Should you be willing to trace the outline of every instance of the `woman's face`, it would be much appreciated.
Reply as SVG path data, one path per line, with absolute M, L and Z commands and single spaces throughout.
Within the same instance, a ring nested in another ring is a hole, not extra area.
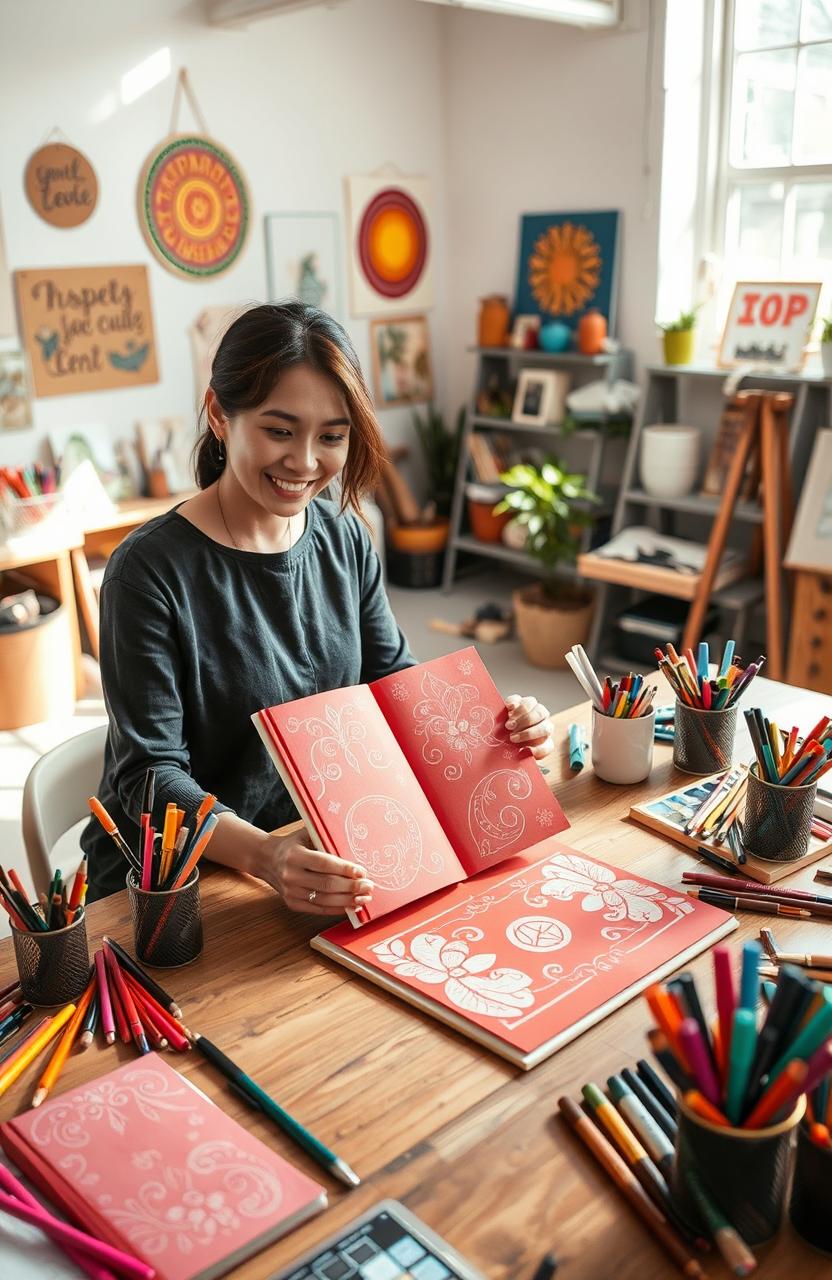
M 220 432 L 227 454 L 227 468 L 250 499 L 269 512 L 286 518 L 298 513 L 340 473 L 347 459 L 350 423 L 346 403 L 336 381 L 305 363 L 286 369 L 265 401 L 257 407 L 225 419 L 211 390 L 208 394 L 209 419 L 214 430 Z

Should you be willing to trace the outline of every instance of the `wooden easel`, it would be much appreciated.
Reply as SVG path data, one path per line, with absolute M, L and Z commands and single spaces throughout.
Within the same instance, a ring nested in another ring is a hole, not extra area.
M 694 647 L 699 639 L 729 530 L 752 451 L 756 451 L 755 464 L 759 469 L 763 508 L 762 538 L 756 534 L 751 556 L 751 568 L 758 571 L 761 554 L 764 567 L 766 613 L 767 676 L 782 681 L 784 672 L 783 559 L 794 516 L 794 511 L 788 447 L 789 414 L 795 398 L 786 392 L 772 394 L 750 390 L 737 393 L 733 402 L 744 412 L 745 422 L 726 479 L 724 494 L 711 531 L 705 563 L 687 619 L 682 647 Z

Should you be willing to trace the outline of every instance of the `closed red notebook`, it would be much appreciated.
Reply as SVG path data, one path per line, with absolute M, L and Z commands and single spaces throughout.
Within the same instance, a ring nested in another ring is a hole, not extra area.
M 365 868 L 375 887 L 370 907 L 349 915 L 354 926 L 376 918 L 496 864 L 569 825 L 529 752 L 509 742 L 506 706 L 475 648 L 471 647 L 371 683 L 320 694 L 260 711 L 251 717 L 317 845 Z
M 223 1274 L 327 1206 L 325 1190 L 247 1132 L 160 1057 L 151 1053 L 0 1125 L 0 1144 L 25 1175 L 64 1213 L 95 1236 L 141 1259 L 154 1268 L 159 1280 L 210 1280 Z
M 535 850 L 536 857 L 518 857 L 357 931 L 338 924 L 312 940 L 312 947 L 448 1024 L 521 1067 L 529 1069 L 648 986 L 684 964 L 736 927 L 737 921 L 726 912 L 574 850 L 552 838 Z

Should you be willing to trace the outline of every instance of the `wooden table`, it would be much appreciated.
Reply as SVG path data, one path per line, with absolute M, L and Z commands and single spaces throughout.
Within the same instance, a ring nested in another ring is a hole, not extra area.
M 384 1196 L 400 1198 L 494 1280 L 528 1280 L 545 1250 L 556 1251 L 564 1280 L 666 1280 L 677 1272 L 603 1175 L 554 1115 L 559 1094 L 577 1096 L 588 1078 L 603 1084 L 608 1075 L 644 1055 L 647 1020 L 643 999 L 632 1001 L 528 1074 L 520 1072 L 460 1035 L 311 952 L 306 945 L 321 921 L 290 914 L 264 885 L 215 868 L 204 876 L 205 951 L 191 967 L 158 975 L 182 1006 L 187 1024 L 212 1038 L 364 1178 L 362 1187 L 347 1193 L 283 1135 L 243 1106 L 196 1051 L 169 1059 L 245 1126 L 328 1187 L 330 1210 L 234 1271 L 239 1280 L 262 1280 Z M 651 779 L 638 788 L 617 788 L 597 781 L 589 763 L 576 778 L 569 772 L 565 728 L 575 719 L 589 727 L 589 705 L 584 704 L 554 716 L 558 749 L 547 763 L 550 781 L 573 826 L 563 836 L 571 846 L 676 887 L 683 871 L 698 865 L 689 852 L 624 819 L 631 802 L 663 793 L 682 778 L 672 767 L 670 747 L 658 744 Z M 786 1224 L 776 1242 L 759 1250 L 761 1280 L 829 1277 L 830 1263 L 804 1245 Z M 829 706 L 827 698 L 758 679 L 753 696 L 779 724 L 810 724 Z M 88 1053 L 72 1055 L 59 1082 L 62 1089 L 80 1084 L 130 1058 L 133 1050 L 121 1045 L 106 1050 L 98 1040 Z M 91 948 L 106 931 L 133 950 L 126 897 L 122 893 L 91 907 L 87 916 Z M 791 949 L 829 949 L 828 924 L 777 919 L 775 936 Z M 33 1068 L 0 1101 L 0 1120 L 28 1106 L 39 1069 Z M 691 964 L 712 1014 L 710 962 L 705 955 Z M 731 944 L 754 937 L 767 917 L 745 914 Z M 10 978 L 13 964 L 9 940 L 0 944 L 0 984 Z M 729 1274 L 717 1254 L 703 1263 L 709 1277 Z M 741 719 L 737 754 L 748 758 L 750 748 Z M 814 867 L 796 875 L 793 882 L 810 885 Z

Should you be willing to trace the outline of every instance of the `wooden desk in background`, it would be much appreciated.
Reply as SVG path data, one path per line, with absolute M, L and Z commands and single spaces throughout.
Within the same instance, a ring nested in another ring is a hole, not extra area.
M 384 1196 L 398 1197 L 494 1280 L 529 1280 L 542 1254 L 551 1248 L 559 1258 L 562 1280 L 665 1280 L 679 1274 L 577 1141 L 554 1117 L 559 1094 L 577 1096 L 589 1078 L 604 1086 L 607 1076 L 646 1054 L 647 1011 L 643 998 L 635 999 L 529 1073 L 522 1073 L 452 1030 L 309 951 L 308 942 L 324 921 L 289 913 L 264 884 L 207 867 L 202 886 L 205 950 L 196 962 L 183 970 L 153 971 L 183 1008 L 186 1024 L 210 1037 L 364 1178 L 362 1187 L 346 1193 L 283 1134 L 242 1104 L 196 1051 L 168 1058 L 233 1117 L 328 1188 L 330 1210 L 234 1270 L 235 1280 L 263 1280 Z M 590 726 L 590 706 L 585 703 L 554 716 L 556 750 L 546 763 L 551 784 L 573 826 L 560 837 L 571 846 L 665 884 L 679 886 L 682 872 L 700 865 L 692 854 L 623 819 L 631 803 L 661 794 L 686 778 L 672 768 L 671 747 L 657 744 L 652 777 L 639 787 L 619 788 L 596 780 L 589 762 L 576 778 L 569 771 L 565 731 L 572 720 Z M 801 1242 L 786 1222 L 776 1242 L 759 1250 L 761 1280 L 818 1280 L 829 1275 L 830 1263 Z M 742 914 L 729 942 L 736 949 L 767 923 L 788 950 L 828 950 L 828 923 Z M 780 725 L 814 722 L 830 706 L 827 698 L 758 678 L 752 695 Z M 89 1052 L 71 1055 L 60 1079 L 60 1091 L 79 1085 L 132 1058 L 134 1050 L 121 1044 L 105 1050 L 99 1036 Z M 92 951 L 106 932 L 134 950 L 125 892 L 90 907 L 87 927 Z M 33 1067 L 0 1101 L 0 1120 L 28 1106 L 42 1065 Z M 713 1012 L 711 961 L 706 953 L 691 964 L 709 1015 Z M 0 984 L 15 971 L 10 939 L 0 944 Z M 702 1261 L 708 1277 L 725 1277 L 725 1265 L 715 1251 Z M 750 759 L 750 745 L 741 716 L 736 757 Z M 816 869 L 810 866 L 789 881 L 808 887 Z M 660 700 L 670 700 L 662 681 Z

